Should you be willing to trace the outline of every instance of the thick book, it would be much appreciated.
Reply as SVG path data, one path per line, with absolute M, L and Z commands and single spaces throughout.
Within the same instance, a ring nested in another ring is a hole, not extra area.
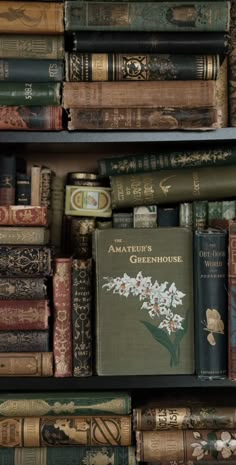
M 63 60 L 55 60 L 37 59 L 39 60 L 15 59 L 6 58 L 4 59 L 0 59 L 0 68 L 1 72 L 0 77 L 0 81 L 9 82 L 47 82 L 54 81 L 59 82 L 63 80 L 64 76 L 64 64 Z
M 46 207 L 38 206 L 20 206 L 12 205 L 10 206 L 0 206 L 0 226 L 27 226 L 31 227 L 40 226 L 48 226 L 49 221 L 48 214 L 48 210 Z
M 98 2 L 82 1 L 65 1 L 65 31 L 71 31 L 90 30 L 113 31 L 171 31 L 175 32 L 182 31 L 206 31 L 210 32 L 225 31 L 229 31 L 229 24 L 230 2 L 224 1 L 219 2 L 215 1 L 197 1 L 190 4 L 179 1 L 172 3 L 167 1 L 157 2 L 146 1 L 141 2 L 129 1 L 122 2 L 102 1 Z
M 216 54 L 225 55 L 229 50 L 229 36 L 222 32 L 212 32 L 211 34 L 203 32 L 178 32 L 178 35 L 174 32 L 168 32 L 168 33 L 156 31 L 150 33 L 145 31 L 125 32 L 114 31 L 110 32 L 94 31 L 69 32 L 66 37 L 66 47 L 69 52 L 90 53 L 134 53 L 138 54 L 147 53 L 169 53 L 173 54 L 173 50 L 178 54 L 202 54 L 202 52 L 209 54 Z M 0 37 L 0 48 L 1 46 L 1 35 Z
M 217 109 L 212 107 L 190 108 L 166 108 L 162 107 L 148 108 L 116 108 L 94 108 L 72 109 L 68 110 L 68 130 L 143 130 L 196 130 L 215 129 L 219 127 L 219 122 Z
M 56 258 L 54 262 L 53 285 L 53 307 L 54 313 L 53 336 L 54 368 L 54 375 L 57 377 L 67 377 L 72 376 L 72 298 L 71 294 L 72 290 L 72 258 Z
M 24 331 L 18 330 L 12 331 L 1 331 L 0 336 L 0 352 L 8 352 L 6 353 L 15 352 L 49 352 L 50 348 L 49 341 L 49 330 L 34 330 L 30 331 L 22 330 Z
M 16 155 L 9 155 L 1 154 L 0 163 L 0 205 L 2 206 L 15 205 L 15 198 L 16 176 Z
M 51 248 L 46 246 L 18 246 L 14 245 L 10 246 L 5 246 L 3 244 L 0 248 L 0 277 L 39 277 L 50 276 L 52 271 L 51 262 Z
M 44 278 L 24 278 L 18 277 L 20 278 L 0 278 L 0 300 L 45 300 L 47 293 L 47 287 Z
M 192 281 L 193 277 L 192 258 L 192 232 L 186 228 L 160 228 L 158 229 L 119 229 L 95 230 L 94 241 L 94 256 L 97 276 L 96 283 L 97 288 L 96 297 L 96 367 L 98 375 L 129 375 L 192 374 L 194 370 L 194 362 Z
M 229 101 L 229 124 L 232 128 L 236 126 L 236 89 L 235 91 L 236 83 L 236 3 L 234 0 L 231 4 L 230 21 L 230 40 L 231 44 L 229 56 L 229 74 L 228 79 Z
M 24 59 L 31 59 L 44 60 L 48 59 L 53 60 L 62 60 L 64 57 L 64 35 L 43 35 L 31 34 L 27 35 L 21 34 L 0 34 L 0 55 L 2 59 L 6 58 L 7 59 L 11 58 Z
M 195 291 L 195 318 L 196 370 L 197 375 L 203 378 L 222 378 L 226 376 L 227 372 L 227 316 L 228 312 L 227 285 L 227 230 L 209 229 L 202 231 L 196 231 L 194 238 L 194 278 L 196 290 Z
M 15 417 L 0 418 L 0 447 L 38 447 L 67 446 L 112 446 L 132 446 L 132 425 L 131 416 L 124 415 L 110 416 L 78 416 L 74 417 L 66 416 L 55 417 L 51 416 L 14 418 Z
M 6 377 L 10 377 L 14 376 L 19 377 L 46 377 L 53 376 L 53 354 L 50 352 L 13 352 L 11 353 L 0 353 L 0 376 Z M 3 437 L 1 430 L 1 425 L 0 428 L 0 437 Z M 0 447 L 3 445 L 0 438 Z M 14 447 L 18 444 L 16 443 Z
M 55 3 L 48 3 L 46 6 L 44 2 L 9 1 L 5 0 L 0 2 L 0 33 L 11 34 L 13 30 L 15 35 L 23 33 L 28 34 L 32 34 L 32 30 L 36 34 L 53 34 L 64 33 L 63 13 L 64 9 L 63 4 Z
M 32 227 L 28 226 L 22 227 L 23 226 L 18 227 L 10 226 L 9 227 L 1 226 L 0 229 L 0 245 L 4 244 L 6 245 L 17 244 L 28 245 L 26 244 L 33 245 L 43 245 L 48 244 L 50 236 L 49 229 L 42 227 Z
M 93 463 L 97 465 L 111 464 L 114 465 L 137 465 L 134 447 L 116 446 L 106 446 L 100 447 L 90 446 L 73 447 L 56 447 L 14 448 L 0 448 L 0 463 L 7 465 L 30 465 L 34 464 L 41 465 L 77 465 Z
M 61 87 L 61 83 L 42 83 L 28 82 L 26 78 L 23 82 L 0 82 L 0 105 L 3 106 L 19 106 L 17 105 L 26 106 L 49 106 L 60 105 L 61 101 L 60 91 Z
M 63 129 L 62 114 L 63 114 L 62 107 L 58 106 L 11 106 L 8 105 L 4 106 L 0 106 L 0 129 L 3 130 L 23 131 L 28 130 L 36 131 L 61 130 Z
M 111 192 L 113 208 L 123 208 L 146 204 L 151 205 L 158 203 L 163 204 L 174 203 L 186 201 L 225 198 L 230 198 L 235 197 L 236 193 L 235 177 L 236 175 L 236 165 L 230 166 L 220 166 L 199 168 L 177 169 L 172 172 L 165 170 L 158 172 L 150 172 L 131 175 L 111 176 Z
M 65 415 L 69 416 L 96 415 L 127 415 L 131 413 L 131 396 L 127 392 L 113 391 L 107 391 L 103 392 L 99 391 L 83 392 L 85 391 L 69 392 L 64 391 L 62 394 L 58 392 L 53 392 L 27 393 L 27 395 L 23 393 L 13 393 L 1 394 L 0 399 L 0 417 L 26 417 L 49 416 L 61 416 Z
M 63 87 L 63 104 L 64 108 L 77 108 L 81 109 L 98 108 L 141 108 L 146 107 L 150 108 L 163 107 L 181 108 L 204 107 L 214 107 L 216 102 L 215 97 L 215 81 L 161 81 L 155 82 L 151 81 L 145 82 L 127 82 L 64 82 Z M 1 83 L 0 85 L 0 103 L 1 101 Z
M 0 300 L 0 330 L 41 330 L 48 329 L 48 318 L 50 314 L 49 303 L 47 300 Z
M 219 75 L 220 64 L 219 55 L 203 55 L 151 54 L 129 54 L 113 53 L 107 54 L 103 53 L 74 53 L 66 53 L 66 81 L 78 82 L 83 81 L 146 81 L 179 80 L 216 80 Z
M 230 221 L 228 231 L 228 375 L 230 379 L 235 380 L 236 378 L 236 337 L 235 339 L 236 331 L 236 221 Z

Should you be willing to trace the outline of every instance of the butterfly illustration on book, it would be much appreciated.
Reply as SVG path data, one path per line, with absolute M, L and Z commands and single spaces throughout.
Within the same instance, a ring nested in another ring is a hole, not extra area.
M 221 316 L 218 310 L 214 309 L 209 309 L 209 307 L 206 311 L 206 321 L 201 322 L 205 325 L 205 326 L 204 330 L 209 332 L 207 339 L 210 345 L 214 346 L 216 345 L 216 341 L 214 335 L 215 334 L 220 334 L 224 335 L 224 323 L 221 318 Z

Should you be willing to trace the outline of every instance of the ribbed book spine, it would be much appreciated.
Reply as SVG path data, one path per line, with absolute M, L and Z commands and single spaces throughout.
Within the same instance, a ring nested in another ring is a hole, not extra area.
M 60 105 L 61 100 L 60 95 L 60 83 L 53 83 L 17 82 L 0 82 L 0 105 L 12 106 L 16 105 L 27 106 L 41 106 Z
M 77 217 L 72 217 L 70 221 L 70 230 L 69 234 L 70 240 L 70 252 L 75 258 L 86 259 L 92 257 L 92 234 L 95 229 L 96 225 L 96 218 L 82 217 L 83 218 Z
M 42 167 L 40 175 L 40 205 L 46 207 L 51 207 L 51 189 L 52 171 L 51 169 L 44 167 Z
M 236 221 L 230 221 L 228 233 L 229 233 L 228 246 L 228 374 L 229 378 L 235 380 L 236 378 L 236 346 L 235 342 L 236 320 L 235 316 L 236 316 Z
M 48 330 L 36 331 L 35 330 L 29 331 L 30 330 L 24 331 L 17 330 L 15 331 L 1 331 L 0 336 L 0 352 L 49 352 L 49 334 Z
M 36 206 L 18 206 L 12 205 L 10 206 L 0 206 L 0 225 L 2 226 L 6 225 L 11 226 L 48 226 L 48 211 L 46 207 Z
M 30 130 L 34 131 L 53 130 L 63 130 L 62 121 L 62 107 L 56 106 L 48 106 L 48 101 L 46 104 L 47 106 L 0 106 L 0 130 Z
M 0 231 L 0 244 L 9 245 L 13 244 L 34 245 L 43 245 L 49 243 L 49 230 L 42 227 L 16 227 L 12 226 L 8 227 L 1 226 Z
M 87 259 L 74 259 L 72 266 L 72 310 L 73 332 L 73 376 L 91 376 L 93 373 L 92 367 L 93 361 L 92 354 L 92 258 Z
M 2 153 L 0 160 L 0 204 L 5 206 L 10 205 L 15 205 L 15 197 L 16 175 L 16 159 L 15 155 L 6 156 Z
M 40 277 L 36 278 L 0 278 L 0 300 L 44 300 L 46 297 L 46 288 L 45 279 Z
M 31 197 L 31 196 L 30 175 L 29 175 L 25 173 L 17 173 L 16 176 L 16 205 L 27 206 L 25 205 L 30 205 Z
M 0 300 L 0 330 L 41 330 L 48 329 L 48 318 L 50 314 L 49 305 L 47 300 L 38 301 L 36 300 L 33 301 L 29 300 Z
M 59 82 L 63 80 L 64 76 L 64 65 L 63 61 L 38 59 L 39 60 L 11 59 L 1 59 L 0 61 L 1 81 L 8 82 L 25 82 L 27 77 L 27 81 L 32 82 L 47 82 L 54 81 Z
M 59 60 L 64 58 L 64 35 L 39 35 L 35 34 L 31 35 L 17 34 L 0 34 L 0 54 L 1 58 L 34 59 L 54 59 Z
M 14 246 L 16 245 L 9 246 L 5 246 L 1 245 L 0 248 L 0 277 L 38 277 L 47 276 L 51 275 L 51 249 L 46 246 Z
M 71 285 L 72 271 L 72 258 L 55 258 L 55 271 L 53 277 L 53 298 L 54 316 L 53 339 L 54 357 L 55 377 L 67 377 L 72 376 L 72 326 L 71 315 L 72 311 L 71 296 L 71 291 L 72 283 Z
M 17 352 L 13 353 L 0 353 L 0 376 L 6 377 L 17 376 L 36 377 L 40 377 L 44 376 L 48 377 L 53 375 L 53 354 L 50 352 Z M 0 424 L 0 447 L 4 447 L 3 442 L 3 429 Z M 12 447 L 16 447 L 17 443 L 16 441 L 15 446 L 12 445 Z M 13 420 L 13 424 L 16 425 L 14 421 Z M 29 440 L 30 434 L 28 438 Z

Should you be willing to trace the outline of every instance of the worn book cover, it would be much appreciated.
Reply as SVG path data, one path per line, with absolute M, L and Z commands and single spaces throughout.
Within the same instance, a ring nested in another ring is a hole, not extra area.
M 48 130 L 63 130 L 62 121 L 62 107 L 58 106 L 7 106 L 3 105 L 5 106 L 0 106 L 0 130 L 11 130 L 15 131 L 20 130 L 24 131 L 25 130 L 39 131 Z
M 17 244 L 28 245 L 26 244 L 35 245 L 43 245 L 48 244 L 50 236 L 50 230 L 43 227 L 32 227 L 28 226 L 24 227 L 17 227 L 11 226 L 7 227 L 1 226 L 0 231 L 0 244 L 4 244 L 6 245 Z
M 49 302 L 46 300 L 0 300 L 0 330 L 43 330 L 48 329 L 48 318 L 50 314 Z
M 124 229 L 96 230 L 94 237 L 94 257 L 96 261 L 97 283 L 96 341 L 97 347 L 96 369 L 99 375 L 190 374 L 194 372 L 193 302 L 192 297 L 193 286 L 192 265 L 192 232 L 186 228 L 135 229 Z
M 236 378 L 236 221 L 229 221 L 228 242 L 228 375 L 230 379 L 235 380 Z
M 53 35 L 19 34 L 0 34 L 0 55 L 2 59 L 5 58 L 38 59 L 36 60 L 45 59 L 55 59 L 62 60 L 64 57 L 64 39 L 63 35 Z
M 40 377 L 44 376 L 46 377 L 53 376 L 53 356 L 52 352 L 14 352 L 10 353 L 0 353 L 0 376 L 7 377 L 15 376 L 30 377 Z M 3 445 L 2 442 L 3 437 L 2 436 L 4 428 L 0 428 L 0 447 Z M 12 432 L 14 438 L 14 426 Z M 16 441 L 14 448 L 17 444 Z
M 0 277 L 40 277 L 47 276 L 51 275 L 52 268 L 51 267 L 51 249 L 47 246 L 33 246 L 13 245 L 9 246 L 5 245 L 0 245 Z
M 47 226 L 49 221 L 48 214 L 48 210 L 46 207 L 29 205 L 25 206 L 19 205 L 11 205 L 7 206 L 3 205 L 5 206 L 0 206 L 0 227 L 5 225 L 10 226 Z
M 47 295 L 47 287 L 44 278 L 18 278 L 0 278 L 0 301 L 3 300 L 44 300 Z
M 0 352 L 49 352 L 49 330 L 31 330 L 24 330 L 22 331 L 17 329 L 16 331 L 11 331 L 7 330 L 5 331 L 1 331 L 0 338 Z

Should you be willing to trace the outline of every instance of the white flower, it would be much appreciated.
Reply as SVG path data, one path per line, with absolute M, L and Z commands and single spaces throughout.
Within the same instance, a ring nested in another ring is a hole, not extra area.
M 207 442 L 202 440 L 200 443 L 192 443 L 191 445 L 194 449 L 192 453 L 192 456 L 197 458 L 197 460 L 201 460 L 204 456 L 205 455 L 207 455 L 208 451 L 209 450 L 204 450 L 204 446 L 208 445 L 207 444 Z
M 181 324 L 184 318 L 176 314 L 170 313 L 170 316 L 168 316 L 159 324 L 159 328 L 165 328 L 167 331 L 169 335 L 175 332 L 179 329 L 184 329 Z
M 221 452 L 222 456 L 224 459 L 228 458 L 233 454 L 235 453 L 236 449 L 236 439 L 232 439 L 231 435 L 229 432 L 225 431 L 221 433 L 221 439 L 216 441 L 215 443 L 215 447 L 218 452 Z

